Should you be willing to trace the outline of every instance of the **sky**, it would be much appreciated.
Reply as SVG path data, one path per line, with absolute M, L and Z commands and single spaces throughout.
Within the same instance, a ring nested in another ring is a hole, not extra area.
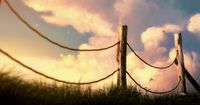
M 182 32 L 183 42 L 183 47 L 186 67 L 196 80 L 200 81 L 199 63 L 200 49 L 198 48 L 200 43 L 200 5 L 199 7 L 200 1 L 196 0 L 113 0 L 33 0 L 8 0 L 12 6 L 16 9 L 19 14 L 35 28 L 48 37 L 61 44 L 75 48 L 101 48 L 112 44 L 118 41 L 118 31 L 119 23 L 128 26 L 128 43 L 136 50 L 139 55 L 151 64 L 162 66 L 170 63 L 175 58 L 174 41 L 174 33 Z M 118 68 L 116 60 L 117 51 L 116 47 L 102 52 L 75 52 L 62 49 L 50 43 L 38 36 L 17 19 L 15 15 L 10 11 L 3 1 L 0 6 L 0 48 L 6 51 L 29 66 L 33 67 L 40 71 L 49 75 L 63 80 L 76 82 L 81 81 L 90 81 L 98 79 L 109 74 Z M 127 69 L 139 83 L 150 89 L 159 91 L 168 90 L 175 85 L 179 74 L 178 73 L 175 66 L 163 71 L 152 68 L 145 65 L 140 61 L 128 49 L 127 60 Z M 14 68 L 15 75 L 19 75 L 28 80 L 42 80 L 49 81 L 21 67 L 2 55 L 0 59 L 2 68 L 4 67 L 7 69 Z M 103 82 L 91 86 L 98 87 L 108 85 L 112 83 L 116 83 L 116 74 L 114 76 Z M 193 89 L 189 83 L 187 83 L 188 89 L 193 90 Z M 131 84 L 130 80 L 127 81 Z

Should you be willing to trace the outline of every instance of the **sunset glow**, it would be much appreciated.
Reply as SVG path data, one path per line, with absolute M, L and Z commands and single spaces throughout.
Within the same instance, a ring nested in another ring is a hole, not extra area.
M 73 48 L 86 49 L 92 49 L 105 47 L 111 45 L 119 40 L 119 26 L 124 24 L 128 25 L 128 42 L 136 51 L 136 53 L 151 64 L 160 66 L 170 64 L 176 56 L 175 54 L 173 34 L 176 33 L 182 32 L 185 39 L 183 43 L 184 49 L 185 62 L 186 66 L 192 75 L 196 78 L 198 77 L 200 73 L 198 70 L 200 66 L 199 63 L 199 48 L 193 48 L 200 44 L 199 35 L 200 37 L 200 27 L 199 23 L 200 17 L 199 13 L 196 13 L 183 18 L 184 12 L 178 9 L 173 10 L 169 7 L 164 8 L 156 2 L 149 1 L 143 0 L 139 1 L 135 0 L 113 0 L 111 1 L 105 0 L 25 0 L 8 0 L 11 4 L 31 25 L 49 38 L 54 40 L 59 43 Z M 0 47 L 27 65 L 32 67 L 41 72 L 58 79 L 74 82 L 84 82 L 96 80 L 106 76 L 119 68 L 118 62 L 116 61 L 117 51 L 117 46 L 107 50 L 98 52 L 77 52 L 65 50 L 58 47 L 41 38 L 28 28 L 16 18 L 9 9 L 4 2 L 0 6 Z M 145 87 L 157 90 L 167 90 L 174 86 L 178 78 L 178 74 L 175 65 L 163 72 L 159 70 L 150 67 L 141 62 L 130 50 L 127 50 L 127 71 L 140 83 Z M 22 78 L 29 81 L 33 80 L 51 82 L 53 82 L 36 74 L 28 70 L 13 62 L 4 56 L 0 54 L 0 67 L 6 66 L 7 70 L 10 70 L 9 67 L 13 68 L 17 75 L 21 75 Z M 102 82 L 90 86 L 96 88 L 106 86 L 117 82 L 117 73 L 114 76 Z M 164 81 L 165 81 L 165 85 L 161 85 Z M 135 84 L 129 81 L 129 84 Z

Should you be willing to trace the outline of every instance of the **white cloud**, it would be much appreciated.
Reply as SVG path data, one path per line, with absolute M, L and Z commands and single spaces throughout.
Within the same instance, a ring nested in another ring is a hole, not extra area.
M 141 38 L 142 42 L 144 45 L 145 49 L 150 49 L 155 47 L 159 47 L 162 42 L 166 42 L 168 38 L 166 34 L 167 33 L 177 33 L 181 31 L 183 29 L 180 26 L 172 24 L 166 24 L 162 27 L 152 27 L 148 28 L 145 32 L 142 33 Z
M 181 26 L 176 25 L 172 24 L 165 24 L 163 27 L 164 31 L 170 33 L 168 32 L 176 33 L 180 33 L 182 30 Z
M 105 36 L 113 36 L 114 34 L 113 30 L 112 29 L 112 24 L 111 24 L 103 19 L 98 13 L 93 13 L 84 8 L 75 5 L 71 3 L 70 4 L 70 0 L 65 1 L 61 0 L 55 0 L 57 1 L 51 0 L 23 0 L 25 4 L 37 11 L 40 12 L 49 12 L 53 13 L 51 15 L 47 15 L 43 14 L 41 17 L 47 22 L 53 24 L 59 25 L 60 26 L 71 25 L 80 32 L 92 32 L 98 34 L 96 35 Z
M 159 27 L 152 27 L 148 28 L 145 32 L 143 32 L 141 36 L 142 40 L 142 41 L 144 44 L 144 46 L 148 46 L 155 47 L 160 46 L 158 45 L 166 39 L 166 37 L 164 31 L 164 29 Z
M 188 27 L 187 27 L 190 32 L 196 33 L 200 33 L 200 14 L 198 13 L 194 15 L 190 18 L 189 22 Z

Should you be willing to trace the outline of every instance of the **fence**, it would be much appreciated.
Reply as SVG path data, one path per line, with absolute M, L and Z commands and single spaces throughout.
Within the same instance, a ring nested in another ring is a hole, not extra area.
M 83 51 L 87 52 L 94 51 L 100 51 L 107 50 L 116 46 L 118 46 L 117 49 L 117 62 L 119 63 L 120 67 L 115 70 L 110 74 L 98 80 L 87 82 L 72 82 L 60 80 L 49 76 L 43 73 L 39 72 L 39 70 L 37 70 L 23 63 L 12 56 L 12 55 L 1 49 L 0 48 L 0 52 L 9 58 L 13 61 L 27 69 L 30 70 L 35 73 L 42 76 L 55 81 L 67 84 L 80 85 L 86 85 L 100 82 L 112 76 L 117 72 L 118 72 L 117 84 L 121 87 L 126 88 L 127 83 L 126 82 L 126 74 L 129 76 L 132 81 L 142 89 L 143 89 L 148 92 L 156 94 L 164 94 L 172 92 L 180 86 L 181 88 L 181 92 L 185 94 L 186 92 L 185 79 L 185 75 L 199 93 L 200 92 L 200 88 L 198 84 L 184 67 L 184 62 L 182 48 L 182 43 L 181 34 L 175 34 L 175 38 L 176 48 L 177 53 L 175 59 L 169 65 L 161 67 L 153 65 L 149 63 L 140 57 L 127 41 L 127 35 L 128 27 L 124 25 L 124 26 L 121 27 L 121 31 L 119 41 L 109 46 L 103 48 L 93 49 L 78 49 L 69 47 L 58 43 L 47 37 L 43 34 L 30 25 L 12 6 L 8 1 L 9 0 L 4 0 L 4 1 L 7 6 L 15 16 L 31 30 L 37 34 L 35 35 L 37 35 L 51 43 L 61 48 L 74 51 Z M 179 77 L 179 79 L 177 83 L 173 88 L 168 91 L 162 92 L 151 91 L 151 90 L 145 88 L 134 79 L 126 69 L 126 60 L 127 46 L 137 58 L 147 65 L 153 68 L 158 69 L 166 69 L 170 67 L 174 64 L 176 64 L 177 69 L 181 71 L 182 74 Z M 2 1 L 3 0 L 0 0 L 0 5 Z

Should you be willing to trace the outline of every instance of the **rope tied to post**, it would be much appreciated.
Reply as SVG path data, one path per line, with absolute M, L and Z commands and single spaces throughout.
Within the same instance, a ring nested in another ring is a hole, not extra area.
M 159 66 L 161 67 L 157 66 L 155 66 L 149 63 L 140 57 L 136 52 L 130 45 L 128 42 L 127 45 L 129 48 L 134 54 L 137 58 L 147 65 L 153 68 L 158 69 L 166 69 L 170 67 L 175 63 L 176 57 L 175 58 L 173 61 L 173 62 L 166 66 L 161 66 L 163 67 Z
M 110 74 L 98 80 L 93 81 L 89 82 L 81 82 L 83 83 L 79 82 L 80 83 L 76 82 L 70 82 L 62 80 L 57 79 L 53 77 L 51 77 L 43 73 L 42 73 L 31 67 L 26 65 L 12 56 L 3 50 L 1 48 L 0 51 L 2 54 L 6 56 L 13 61 L 25 68 L 37 74 L 49 79 L 59 82 L 67 84 L 76 85 L 87 85 L 100 82 L 104 80 L 105 80 L 113 75 L 118 71 L 120 70 L 118 69 L 116 70 Z
M 126 71 L 127 74 L 134 83 L 142 89 L 148 92 L 155 94 L 167 94 L 173 91 L 178 88 L 179 85 L 181 81 L 181 78 L 179 78 L 179 80 L 177 84 L 171 89 L 167 91 L 160 92 L 154 91 L 150 91 L 152 90 L 147 89 L 140 84 L 131 76 L 129 72 Z

